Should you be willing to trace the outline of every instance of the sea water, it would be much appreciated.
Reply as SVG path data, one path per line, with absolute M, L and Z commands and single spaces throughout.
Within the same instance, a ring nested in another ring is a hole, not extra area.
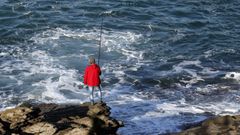
M 100 30 L 101 22 L 103 17 L 102 44 L 100 62 L 102 73 L 102 84 L 105 102 L 112 107 L 112 116 L 125 122 L 125 127 L 119 129 L 118 133 L 122 135 L 154 135 L 172 133 L 180 131 L 187 125 L 193 124 L 216 115 L 240 114 L 240 48 L 240 9 L 238 0 L 190 0 L 186 1 L 172 0 L 168 1 L 162 0 L 120 1 L 60 0 L 0 0 L 0 7 L 0 110 L 10 108 L 20 104 L 25 101 L 41 103 L 80 103 L 89 101 L 89 91 L 85 89 L 78 90 L 78 86 L 83 84 L 83 75 L 87 62 L 88 57 L 93 55 L 98 58 Z

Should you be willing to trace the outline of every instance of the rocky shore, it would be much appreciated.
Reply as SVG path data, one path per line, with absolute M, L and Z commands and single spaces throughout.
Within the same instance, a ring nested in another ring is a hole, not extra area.
M 46 104 L 40 104 L 36 105 L 28 104 L 23 104 L 17 107 L 0 112 L 0 134 L 3 135 L 64 135 L 115 135 L 118 128 L 123 126 L 123 123 L 114 119 L 110 117 L 110 108 L 104 103 L 97 103 L 93 105 L 87 103 L 79 105 L 68 105 Z
M 180 133 L 176 134 L 177 135 L 240 135 L 240 115 L 235 115 L 237 116 L 220 116 L 212 118 L 209 119 L 204 121 L 198 125 L 197 125 L 194 127 L 186 130 Z

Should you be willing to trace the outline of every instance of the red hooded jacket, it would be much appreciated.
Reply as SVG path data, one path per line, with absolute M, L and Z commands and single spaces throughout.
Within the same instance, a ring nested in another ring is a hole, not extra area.
M 99 86 L 101 82 L 100 79 L 101 72 L 100 67 L 96 64 L 92 64 L 88 66 L 87 66 L 85 70 L 84 77 L 84 84 L 90 86 Z

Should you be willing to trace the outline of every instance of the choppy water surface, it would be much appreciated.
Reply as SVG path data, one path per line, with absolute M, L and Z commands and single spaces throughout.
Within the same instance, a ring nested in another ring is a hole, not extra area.
M 202 0 L 191 0 L 185 1 L 175 0 L 167 1 L 163 0 L 151 1 L 144 0 L 140 1 L 87 1 L 59 0 L 55 1 L 47 0 L 1 0 L 0 5 L 0 105 L 1 110 L 14 106 L 24 101 L 40 102 L 77 103 L 88 101 L 88 90 L 78 90 L 77 85 L 82 84 L 82 77 L 88 56 L 93 55 L 97 57 L 101 19 L 100 15 L 104 16 L 102 57 L 100 65 L 103 71 L 102 77 L 105 100 L 112 108 L 113 116 L 125 122 L 125 127 L 119 130 L 119 134 L 124 135 L 143 134 L 150 135 L 178 132 L 186 125 L 201 121 L 214 115 L 235 114 L 240 114 L 240 93 L 239 89 L 240 75 L 240 15 L 239 0 L 212 0 L 208 1 Z

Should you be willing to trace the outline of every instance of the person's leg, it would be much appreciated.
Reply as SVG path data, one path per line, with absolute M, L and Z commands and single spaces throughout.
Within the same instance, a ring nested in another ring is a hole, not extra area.
M 90 97 L 90 101 L 93 105 L 94 103 L 94 87 L 89 87 L 90 92 L 91 92 Z
M 98 95 L 100 98 L 101 103 L 102 101 L 102 90 L 100 84 L 98 87 L 99 91 L 98 90 Z

